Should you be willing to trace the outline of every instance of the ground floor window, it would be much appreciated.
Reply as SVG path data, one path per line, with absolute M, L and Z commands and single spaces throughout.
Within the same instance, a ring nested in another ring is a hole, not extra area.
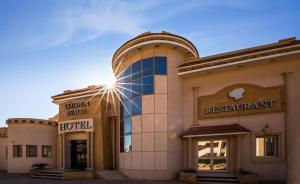
M 37 157 L 38 149 L 37 145 L 26 145 L 26 157 Z
M 274 157 L 274 158 L 278 157 L 278 146 L 279 148 L 278 141 L 278 136 L 276 135 L 267 135 L 265 136 L 256 136 L 256 157 Z
M 52 157 L 52 146 L 47 145 L 43 145 L 42 148 L 42 157 Z
M 22 145 L 13 145 L 13 157 L 22 157 Z

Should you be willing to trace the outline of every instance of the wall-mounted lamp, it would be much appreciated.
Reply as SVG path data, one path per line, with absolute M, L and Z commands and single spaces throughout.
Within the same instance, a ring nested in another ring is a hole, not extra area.
M 261 130 L 266 134 L 271 132 L 271 131 L 270 127 L 266 124 L 264 128 Z

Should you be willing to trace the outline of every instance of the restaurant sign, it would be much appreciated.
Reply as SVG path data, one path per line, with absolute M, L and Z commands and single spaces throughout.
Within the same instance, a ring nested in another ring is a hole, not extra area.
M 58 123 L 58 133 L 61 134 L 61 133 L 74 132 L 82 131 L 87 132 L 92 132 L 93 130 L 93 119 L 80 119 L 78 120 L 73 120 L 63 121 Z
M 284 109 L 283 86 L 268 87 L 266 88 L 255 85 L 249 84 L 236 84 L 238 85 L 233 85 L 220 90 L 216 94 L 208 96 L 204 96 L 198 97 L 198 103 L 197 101 L 198 109 L 198 119 L 205 119 L 225 117 L 233 116 L 246 115 L 265 113 L 282 112 Z

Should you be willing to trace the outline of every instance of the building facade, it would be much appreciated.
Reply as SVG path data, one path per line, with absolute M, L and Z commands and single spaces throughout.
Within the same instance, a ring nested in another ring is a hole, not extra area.
M 9 173 L 27 173 L 32 168 L 33 164 L 43 163 L 48 164 L 48 166 L 52 168 L 56 168 L 56 164 L 57 156 L 56 158 L 57 146 L 57 121 L 23 118 L 12 118 L 7 120 L 7 128 L 0 128 L 0 169 L 5 170 Z
M 193 44 L 182 37 L 163 32 L 158 34 L 154 33 L 145 33 L 127 42 L 116 51 L 113 58 L 113 68 L 121 88 L 120 92 L 123 97 L 120 110 L 120 138 L 119 169 L 128 176 L 135 178 L 162 179 L 171 178 L 182 169 L 192 168 L 200 172 L 225 172 L 234 173 L 247 172 L 258 173 L 260 180 L 274 180 L 283 181 L 290 178 L 297 178 L 294 170 L 297 166 L 297 160 L 293 155 L 298 148 L 291 143 L 296 140 L 297 134 L 293 133 L 297 127 L 297 116 L 299 109 L 299 98 L 296 94 L 299 89 L 299 49 L 300 43 L 293 38 L 280 40 L 276 43 L 231 52 L 207 57 L 199 57 L 197 50 Z
M 101 92 L 101 87 L 97 86 L 89 86 L 88 88 L 72 91 L 66 91 L 62 94 L 52 97 L 55 103 L 59 105 L 59 113 L 58 117 L 59 121 L 58 128 L 58 149 L 57 156 L 58 154 L 57 165 L 59 169 L 69 170 L 76 169 L 99 170 L 113 169 L 113 162 L 112 143 L 114 132 L 112 132 L 113 124 L 112 126 L 111 119 L 112 119 L 107 110 L 105 92 Z
M 298 120 L 300 112 L 300 62 L 300 42 L 293 38 L 283 39 L 275 43 L 204 57 L 199 56 L 197 49 L 188 39 L 167 32 L 157 33 L 146 32 L 124 43 L 115 53 L 112 60 L 112 67 L 117 81 L 111 89 L 106 86 L 91 86 L 82 89 L 65 91 L 61 94 L 52 97 L 54 103 L 59 105 L 58 125 L 56 130 L 57 148 L 56 168 L 66 170 L 83 168 L 92 171 L 116 169 L 131 178 L 142 179 L 174 179 L 182 169 L 195 169 L 199 174 L 232 173 L 257 173 L 260 180 L 286 181 L 290 183 L 298 183 L 300 178 L 297 174 L 300 162 L 297 156 L 299 151 Z M 10 138 L 8 126 L 8 137 L 1 136 L 0 141 Z

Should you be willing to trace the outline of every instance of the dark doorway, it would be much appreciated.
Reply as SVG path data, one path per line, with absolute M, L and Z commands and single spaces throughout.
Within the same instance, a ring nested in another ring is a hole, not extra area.
M 74 169 L 85 170 L 87 166 L 87 141 L 85 140 L 72 140 L 70 141 L 71 145 L 71 150 L 70 148 L 71 156 L 71 169 Z

